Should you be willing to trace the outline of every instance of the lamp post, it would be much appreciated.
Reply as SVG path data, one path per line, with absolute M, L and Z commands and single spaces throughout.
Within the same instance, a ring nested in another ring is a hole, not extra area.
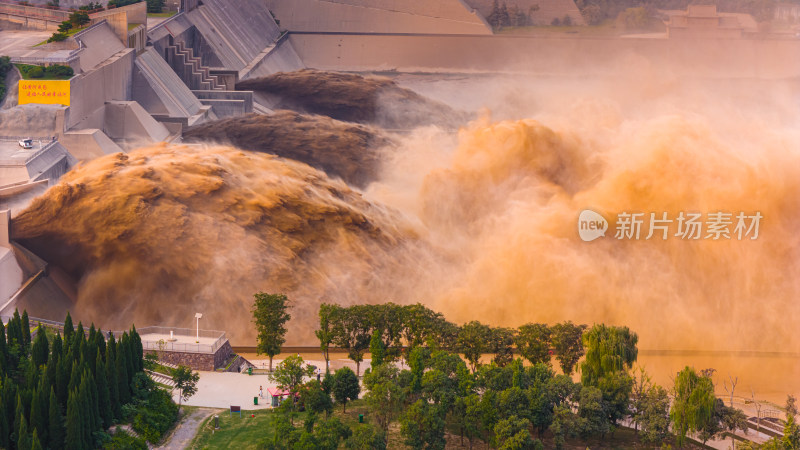
M 199 343 L 199 319 L 202 318 L 202 314 L 201 313 L 197 313 L 196 312 L 195 317 L 197 320 L 197 328 L 196 343 Z

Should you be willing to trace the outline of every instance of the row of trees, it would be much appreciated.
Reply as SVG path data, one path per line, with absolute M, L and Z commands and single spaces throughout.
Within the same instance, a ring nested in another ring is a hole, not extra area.
M 446 320 L 443 315 L 420 304 L 402 306 L 392 303 L 374 305 L 354 305 L 346 307 L 335 304 L 321 304 L 319 311 L 319 329 L 315 331 L 327 368 L 329 364 L 331 348 L 347 349 L 348 357 L 358 365 L 356 373 L 360 376 L 360 364 L 368 350 L 371 354 L 374 365 L 397 360 L 409 356 L 414 348 L 424 346 L 434 349 L 447 349 L 464 354 L 474 373 L 484 354 L 493 354 L 493 362 L 502 367 L 513 361 L 514 347 L 528 362 L 550 365 L 551 355 L 555 356 L 565 374 L 570 375 L 584 351 L 581 337 L 587 325 L 576 325 L 569 321 L 553 325 L 530 323 L 517 328 L 493 327 L 475 321 L 459 326 Z M 289 299 L 283 294 L 256 293 L 254 297 L 253 318 L 257 332 L 257 352 L 269 356 L 271 372 L 273 357 L 279 353 L 285 341 L 291 306 Z
M 0 324 L 0 447 L 10 449 L 50 448 L 82 449 L 99 447 L 111 438 L 103 431 L 124 418 L 138 420 L 143 426 L 139 427 L 143 432 L 147 431 L 146 421 L 173 423 L 176 417 L 154 415 L 131 410 L 136 401 L 173 402 L 165 391 L 160 397 L 151 380 L 143 373 L 142 342 L 134 327 L 117 340 L 112 334 L 106 339 L 106 334 L 92 325 L 87 332 L 80 322 L 75 328 L 69 313 L 65 319 L 63 339 L 59 332 L 49 340 L 45 328 L 40 325 L 34 329 L 33 338 L 27 312 L 16 312 L 6 327 Z
M 356 374 L 346 367 L 318 382 L 302 383 L 312 373 L 298 356 L 287 358 L 272 375 L 274 380 L 297 396 L 313 416 L 303 431 L 286 428 L 286 423 L 293 425 L 289 408 L 284 411 L 282 440 L 269 445 L 293 447 L 302 442 L 321 442 L 322 436 L 315 435 L 316 414 L 324 413 L 327 422 L 333 400 L 344 405 L 358 396 L 357 372 L 366 350 L 372 354 L 371 366 L 363 377 L 367 400 L 376 430 L 358 432 L 359 443 L 366 439 L 385 440 L 390 423 L 399 419 L 405 443 L 413 448 L 443 448 L 445 428 L 459 429 L 463 440 L 482 440 L 500 448 L 533 448 L 546 430 L 552 433 L 555 447 L 561 448 L 568 438 L 612 435 L 623 420 L 630 419 L 643 442 L 653 444 L 665 443 L 673 433 L 679 446 L 691 432 L 704 441 L 738 430 L 747 431 L 747 421 L 742 411 L 729 406 L 715 396 L 711 368 L 700 372 L 688 366 L 677 374 L 670 389 L 655 384 L 643 369 L 633 370 L 638 356 L 638 336 L 627 328 L 599 324 L 592 327 L 565 322 L 551 326 L 533 323 L 515 328 L 491 327 L 476 321 L 458 326 L 421 304 L 405 306 L 389 304 L 343 306 L 324 303 L 319 309 L 320 327 L 316 332 L 327 365 L 331 346 L 348 349 L 348 355 L 356 364 Z M 264 315 L 281 320 L 281 326 L 270 330 L 281 344 L 290 305 L 285 296 L 260 294 Z M 326 422 L 321 429 L 343 431 L 335 441 L 354 439 L 357 435 Z M 789 406 L 786 436 L 800 436 Z M 580 365 L 581 382 L 574 383 L 570 376 L 585 353 Z M 563 374 L 556 374 L 549 363 L 554 354 Z M 404 358 L 410 368 L 402 371 L 395 362 Z M 487 354 L 493 355 L 489 364 L 482 364 L 481 358 Z M 267 315 L 266 305 L 277 308 Z M 280 350 L 279 344 L 273 350 L 276 355 Z M 260 339 L 266 336 L 259 330 Z

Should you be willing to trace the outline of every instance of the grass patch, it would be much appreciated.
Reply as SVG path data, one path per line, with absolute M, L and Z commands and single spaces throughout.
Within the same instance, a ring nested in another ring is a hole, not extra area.
M 608 21 L 599 25 L 593 26 L 537 26 L 515 27 L 505 27 L 495 33 L 501 35 L 547 36 L 560 35 L 595 36 L 616 36 L 626 33 L 625 29 L 618 28 L 613 21 Z
M 220 448 L 256 449 L 258 442 L 266 438 L 272 439 L 274 435 L 271 424 L 272 410 L 258 410 L 256 411 L 243 411 L 241 417 L 235 413 L 231 415 L 227 410 L 219 414 L 220 429 L 215 431 L 213 415 L 202 424 L 195 438 L 189 448 L 193 449 Z M 305 418 L 305 413 L 299 413 L 295 420 L 295 427 L 302 423 Z M 252 413 L 256 417 L 251 417 Z
M 87 28 L 88 27 L 82 27 L 80 28 L 72 28 L 65 33 L 67 37 L 70 37 Z M 44 45 L 48 43 L 47 40 L 45 40 L 33 46 L 34 47 L 38 47 Z
M 129 23 L 128 26 L 128 31 L 130 31 L 141 25 L 142 24 L 134 23 Z
M 177 11 L 165 11 L 167 12 L 155 13 L 147 13 L 147 17 L 162 18 L 168 18 L 173 16 L 177 14 Z

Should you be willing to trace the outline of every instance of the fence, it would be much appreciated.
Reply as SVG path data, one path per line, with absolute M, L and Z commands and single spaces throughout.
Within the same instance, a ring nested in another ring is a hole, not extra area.
M 155 340 L 146 338 L 148 334 L 155 334 L 169 336 L 171 331 L 175 336 L 184 336 L 194 338 L 197 334 L 196 330 L 191 329 L 151 326 L 136 330 L 142 338 L 142 342 L 144 350 L 170 351 L 175 352 L 200 353 L 215 353 L 227 340 L 225 332 L 213 330 L 199 330 L 199 337 L 206 338 L 216 338 L 215 342 L 211 344 L 176 342 L 171 342 L 165 339 L 161 339 Z

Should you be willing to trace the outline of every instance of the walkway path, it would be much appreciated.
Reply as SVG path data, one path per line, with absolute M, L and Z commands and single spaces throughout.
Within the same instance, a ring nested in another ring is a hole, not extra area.
M 210 416 L 215 413 L 219 413 L 219 410 L 208 408 L 199 408 L 194 410 L 183 416 L 180 422 L 173 431 L 164 444 L 154 448 L 162 450 L 182 450 L 187 448 L 196 435 L 200 426 Z

